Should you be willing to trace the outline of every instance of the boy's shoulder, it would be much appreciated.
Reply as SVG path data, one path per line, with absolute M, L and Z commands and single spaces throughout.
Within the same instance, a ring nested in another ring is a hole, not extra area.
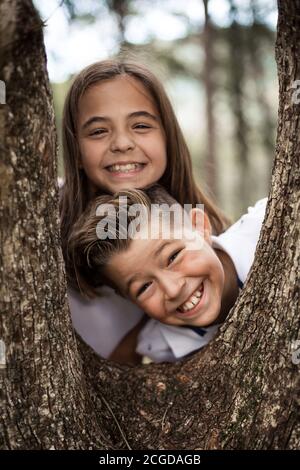
M 267 203 L 267 198 L 265 198 L 260 200 L 253 206 L 248 207 L 247 212 L 240 217 L 234 224 L 229 227 L 226 231 L 219 235 L 212 238 L 216 241 L 227 238 L 229 238 L 235 234 L 239 236 L 249 235 L 253 232 L 256 233 L 257 229 L 260 230 L 264 217 Z
M 231 226 L 222 234 L 219 237 L 229 236 L 237 231 L 240 234 L 248 234 L 252 231 L 256 231 L 257 227 L 262 225 L 263 220 L 265 213 L 267 202 L 267 198 L 264 198 L 258 201 L 257 201 L 255 205 L 248 207 L 247 212 L 244 214 Z
M 139 334 L 137 347 L 136 351 L 143 356 L 146 356 L 155 362 L 173 362 L 179 360 L 188 355 L 198 350 L 208 344 L 218 331 L 219 325 L 215 325 L 197 329 L 202 331 L 197 332 L 192 327 L 176 326 L 164 324 L 152 318 L 150 318 Z
M 265 198 L 258 201 L 255 205 L 248 208 L 247 212 L 240 219 L 221 235 L 212 237 L 213 243 L 213 248 L 225 251 L 231 258 L 235 266 L 238 276 L 242 283 L 244 283 L 254 259 L 255 252 L 266 210 L 267 198 Z

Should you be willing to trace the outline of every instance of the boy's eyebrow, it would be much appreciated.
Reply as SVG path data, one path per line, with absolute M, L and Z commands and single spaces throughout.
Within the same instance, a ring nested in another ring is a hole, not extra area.
M 155 251 L 153 254 L 153 256 L 156 256 L 160 254 L 161 252 L 166 246 L 171 244 L 174 240 L 164 240 Z
M 125 294 L 128 295 L 129 293 L 131 284 L 135 281 L 140 277 L 141 277 L 142 273 L 138 272 L 136 273 L 130 278 L 126 284 L 126 289 Z
M 141 272 L 137 272 L 131 276 L 126 284 L 126 295 L 128 295 L 130 288 L 131 284 L 135 281 L 140 277 L 142 276 L 142 273 Z M 173 240 L 164 240 L 155 251 L 152 256 L 156 256 L 159 255 L 164 248 L 169 245 L 172 244 Z
M 110 121 L 110 118 L 106 116 L 92 116 L 83 124 L 82 129 L 83 130 L 87 128 L 90 125 L 96 122 L 106 122 Z M 130 113 L 127 117 L 127 118 L 138 117 L 147 117 L 156 121 L 159 122 L 159 118 L 151 113 L 147 111 L 136 111 L 132 113 Z

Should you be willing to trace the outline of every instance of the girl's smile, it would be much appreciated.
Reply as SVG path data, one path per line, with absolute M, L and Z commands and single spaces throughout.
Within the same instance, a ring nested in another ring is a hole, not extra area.
M 142 163 L 133 161 L 134 162 L 118 162 L 108 166 L 105 169 L 110 173 L 109 177 L 122 178 L 131 178 L 131 177 L 141 173 L 145 168 L 147 166 L 147 162 Z

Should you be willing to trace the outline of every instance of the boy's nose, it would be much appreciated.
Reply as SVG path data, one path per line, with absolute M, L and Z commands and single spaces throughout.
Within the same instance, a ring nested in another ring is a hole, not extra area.
M 135 143 L 131 136 L 127 133 L 125 131 L 116 133 L 111 142 L 111 151 L 114 153 L 118 152 L 122 152 L 123 153 L 131 150 L 135 148 Z
M 180 276 L 176 273 L 169 272 L 167 273 L 163 273 L 166 274 L 162 276 L 161 282 L 163 286 L 164 291 L 166 300 L 173 300 L 178 298 L 182 292 L 186 284 L 186 281 L 184 277 Z

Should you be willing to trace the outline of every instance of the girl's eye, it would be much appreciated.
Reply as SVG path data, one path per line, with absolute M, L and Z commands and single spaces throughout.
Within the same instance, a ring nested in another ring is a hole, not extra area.
M 150 125 L 139 123 L 141 124 L 136 124 L 134 127 L 134 129 L 140 129 L 142 130 L 151 128 L 151 126 Z
M 168 261 L 168 265 L 169 265 L 177 258 L 179 254 L 182 250 L 181 249 L 177 251 L 169 257 Z
M 90 132 L 90 136 L 94 136 L 94 135 L 96 136 L 104 134 L 104 133 L 108 131 L 105 129 L 99 128 L 101 129 L 96 129 Z
M 146 291 L 147 289 L 151 284 L 151 282 L 147 282 L 149 283 L 145 283 L 138 291 L 136 297 L 139 297 L 142 293 Z

